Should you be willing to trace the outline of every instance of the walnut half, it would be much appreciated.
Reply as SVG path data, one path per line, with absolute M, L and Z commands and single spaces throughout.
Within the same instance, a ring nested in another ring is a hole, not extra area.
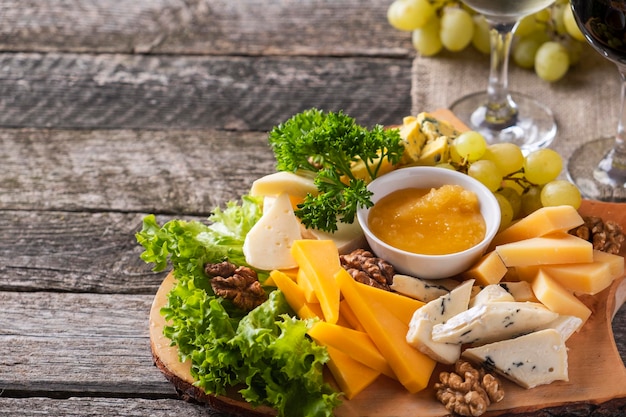
M 267 296 L 259 281 L 256 272 L 248 267 L 238 266 L 228 262 L 223 262 L 215 264 L 210 263 L 205 265 L 205 271 L 211 279 L 211 286 L 216 295 L 230 300 L 239 308 L 246 311 L 250 311 L 265 301 Z
M 475 369 L 470 362 L 460 360 L 456 362 L 454 372 L 441 372 L 439 376 L 440 382 L 435 384 L 436 396 L 439 401 L 445 406 L 447 410 L 462 416 L 476 417 L 481 415 L 487 411 L 487 407 L 492 403 L 501 401 L 504 397 L 504 393 L 501 383 L 497 377 L 492 374 L 486 372 L 481 368 Z
M 395 271 L 392 265 L 386 261 L 380 258 L 374 256 L 372 252 L 364 249 L 358 249 L 348 254 L 341 255 L 340 259 L 342 267 L 347 270 L 356 281 L 372 286 L 389 291 L 392 283 Z

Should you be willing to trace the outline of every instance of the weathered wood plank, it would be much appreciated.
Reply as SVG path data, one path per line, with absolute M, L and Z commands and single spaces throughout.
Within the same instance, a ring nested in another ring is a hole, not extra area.
M 18 127 L 127 128 L 201 128 L 266 131 L 300 111 L 312 107 L 335 111 L 342 110 L 366 125 L 378 123 L 387 124 L 398 123 L 410 110 L 411 61 L 407 59 L 371 58 L 239 57 L 113 55 L 16 53 L 2 53 L 0 57 L 0 126 Z
M 136 241 L 135 234 L 141 227 L 142 213 L 85 213 L 46 211 L 41 212 L 19 211 L 0 211 L 0 290 L 21 291 L 57 291 L 105 293 L 154 294 L 165 274 L 152 272 L 151 266 L 142 261 L 139 256 L 143 249 Z M 170 218 L 159 216 L 158 220 L 162 223 Z
M 124 130 L 106 131 L 12 129 L 0 131 L 0 206 L 5 210 L 33 210 L 31 209 L 93 212 L 100 211 L 178 213 L 206 215 L 215 207 L 248 192 L 253 180 L 274 170 L 274 158 L 268 146 L 266 133 L 218 131 L 136 131 Z
M 154 365 L 150 350 L 147 319 L 153 297 L 148 295 L 100 295 L 92 294 L 0 292 L 0 302 L 3 312 L 0 322 L 0 343 L 3 353 L 0 363 L 0 384 L 6 396 L 21 396 L 25 392 L 47 393 L 53 396 L 67 396 L 72 393 L 96 393 L 100 395 L 148 397 L 173 397 L 176 393 Z
M 122 0 L 75 0 L 71 1 L 55 0 L 44 1 L 4 0 L 0 4 L 0 15 L 7 24 L 0 26 L 0 49 L 8 51 L 46 51 L 240 55 L 369 55 L 406 56 L 411 53 L 410 36 L 393 29 L 385 19 L 389 0 L 288 0 L 284 1 L 262 0 L 135 0 L 131 2 Z
M 46 397 L 14 398 L 0 397 L 0 417 L 32 417 L 46 415 L 57 417 L 100 417 L 104 416 L 141 417 L 149 416 L 154 417 L 169 417 L 174 416 L 197 417 L 235 417 L 212 411 L 200 405 L 196 405 L 173 399 L 109 398 L 87 397 L 60 399 L 55 399 Z

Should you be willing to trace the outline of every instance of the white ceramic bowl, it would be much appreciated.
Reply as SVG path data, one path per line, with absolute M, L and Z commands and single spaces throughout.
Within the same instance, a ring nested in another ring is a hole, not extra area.
M 479 260 L 484 253 L 497 232 L 500 224 L 501 216 L 499 205 L 493 193 L 478 181 L 465 174 L 445 168 L 425 167 L 405 167 L 388 173 L 374 180 L 368 185 L 368 189 L 373 192 L 372 200 L 374 204 L 383 197 L 392 192 L 407 188 L 438 188 L 446 184 L 459 185 L 475 193 L 479 200 L 481 213 L 485 220 L 486 226 L 485 238 L 478 244 L 464 251 L 442 255 L 428 255 L 413 253 L 396 248 L 384 242 L 374 235 L 369 228 L 368 223 L 369 208 L 359 209 L 357 213 L 357 217 L 370 247 L 376 256 L 386 260 L 393 265 L 397 272 L 422 278 L 435 279 L 451 277 L 466 270 Z

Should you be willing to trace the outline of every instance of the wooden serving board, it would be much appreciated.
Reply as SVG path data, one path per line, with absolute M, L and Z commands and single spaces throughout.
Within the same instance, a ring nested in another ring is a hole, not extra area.
M 625 407 L 626 403 L 626 372 L 614 340 L 611 323 L 616 312 L 626 300 L 626 279 L 622 277 L 614 282 L 612 286 L 596 296 L 585 296 L 581 298 L 592 310 L 592 315 L 582 329 L 568 340 L 569 382 L 557 382 L 527 390 L 505 380 L 505 399 L 499 403 L 491 405 L 485 417 L 508 415 L 532 415 L 539 410 L 551 410 L 551 415 L 564 415 L 577 406 L 605 404 L 609 409 Z M 189 372 L 189 364 L 178 361 L 176 348 L 169 345 L 169 339 L 165 338 L 162 332 L 165 322 L 159 311 L 166 301 L 167 294 L 175 282 L 171 274 L 164 280 L 155 297 L 150 314 L 150 332 L 152 352 L 155 362 L 164 374 L 176 387 L 183 398 L 205 403 L 218 410 L 243 416 L 274 416 L 274 410 L 268 407 L 253 408 L 239 398 L 235 392 L 226 396 L 209 395 L 192 386 L 193 380 Z M 336 410 L 336 417 L 415 417 L 441 417 L 451 415 L 435 398 L 432 386 L 439 374 L 439 368 L 434 373 L 429 388 L 416 394 L 409 394 L 398 382 L 383 376 L 352 400 L 345 400 Z M 626 231 L 626 206 L 618 204 L 584 201 L 580 211 L 584 215 L 595 215 L 618 222 Z

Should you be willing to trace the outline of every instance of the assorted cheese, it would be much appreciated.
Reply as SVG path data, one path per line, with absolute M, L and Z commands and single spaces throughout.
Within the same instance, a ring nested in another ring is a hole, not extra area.
M 545 329 L 514 338 L 464 350 L 462 356 L 467 359 L 483 365 L 488 369 L 492 369 L 507 378 L 512 380 L 525 388 L 531 388 L 556 381 L 568 381 L 567 347 L 559 332 L 553 329 Z

